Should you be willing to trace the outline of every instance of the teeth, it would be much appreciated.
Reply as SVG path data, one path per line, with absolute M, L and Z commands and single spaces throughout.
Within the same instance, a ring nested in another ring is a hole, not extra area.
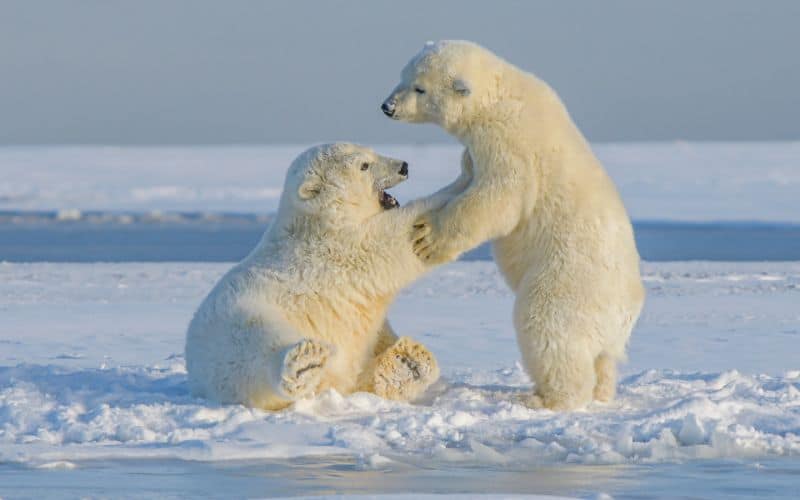
M 386 191 L 381 191 L 379 200 L 384 209 L 389 209 L 398 207 L 399 205 L 398 201 L 391 195 L 385 192 Z

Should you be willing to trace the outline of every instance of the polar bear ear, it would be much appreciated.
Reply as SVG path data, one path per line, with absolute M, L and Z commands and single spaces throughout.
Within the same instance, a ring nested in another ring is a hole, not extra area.
M 322 189 L 322 182 L 318 175 L 311 174 L 302 182 L 298 189 L 298 197 L 303 200 L 308 200 L 318 195 Z
M 453 81 L 453 90 L 458 94 L 462 96 L 469 96 L 471 92 L 470 84 L 464 80 L 460 78 L 455 78 Z

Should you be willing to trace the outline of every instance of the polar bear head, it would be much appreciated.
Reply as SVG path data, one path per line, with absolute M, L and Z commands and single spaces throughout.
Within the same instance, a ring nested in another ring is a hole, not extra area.
M 420 123 L 435 123 L 450 131 L 458 126 L 462 126 L 497 99 L 499 91 L 499 83 L 503 61 L 487 50 L 473 43 L 465 41 L 442 41 L 427 43 L 419 53 L 412 58 L 402 71 L 401 81 L 380 107 L 387 116 L 397 120 Z
M 280 204 L 279 213 L 303 214 L 329 220 L 342 220 L 356 224 L 375 214 L 398 206 L 397 200 L 385 191 L 408 178 L 408 164 L 404 161 L 379 155 L 369 148 L 347 143 L 335 143 L 316 146 L 305 151 L 294 160 L 288 171 Z

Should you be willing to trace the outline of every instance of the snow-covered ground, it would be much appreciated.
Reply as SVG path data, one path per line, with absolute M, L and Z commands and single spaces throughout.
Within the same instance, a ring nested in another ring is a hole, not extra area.
M 703 458 L 800 457 L 800 365 L 797 360 L 800 332 L 800 263 L 688 263 L 646 264 L 643 271 L 649 294 L 647 306 L 633 339 L 617 402 L 567 414 L 530 410 L 516 401 L 530 383 L 520 368 L 510 320 L 511 296 L 491 262 L 457 262 L 434 272 L 403 293 L 390 315 L 398 331 L 424 341 L 435 353 L 443 368 L 444 379 L 424 401 L 414 405 L 389 402 L 365 393 L 344 397 L 331 391 L 296 404 L 292 410 L 273 414 L 237 406 L 218 406 L 188 395 L 182 353 L 184 329 L 195 306 L 228 265 L 212 264 L 0 264 L 0 461 L 47 468 L 78 468 L 82 460 L 112 458 L 215 460 L 293 458 L 326 455 L 353 455 L 365 469 L 390 467 L 393 462 L 421 465 L 620 464 L 662 463 Z
M 81 147 L 0 147 L 0 210 L 61 210 L 66 218 L 74 217 L 80 210 L 149 212 L 168 211 L 270 213 L 277 207 L 286 167 L 305 146 L 256 146 L 252 147 L 187 147 L 153 148 Z M 638 220 L 706 221 L 710 220 L 741 221 L 800 222 L 800 143 L 676 143 L 596 144 L 595 150 L 617 184 L 632 217 Z M 375 146 L 379 152 L 408 160 L 411 168 L 409 181 L 393 190 L 401 201 L 429 193 L 456 177 L 461 149 L 455 145 Z
M 412 405 L 388 402 L 364 393 L 345 397 L 329 391 L 279 414 L 210 403 L 188 395 L 182 352 L 185 327 L 195 307 L 229 264 L 191 263 L 124 263 L 108 264 L 4 263 L 0 254 L 0 497 L 81 496 L 213 496 L 223 498 L 343 492 L 541 493 L 583 496 L 605 491 L 620 496 L 726 496 L 795 497 L 800 458 L 800 262 L 675 262 L 643 264 L 649 300 L 632 340 L 616 402 L 569 414 L 529 410 L 517 400 L 531 385 L 521 368 L 510 319 L 512 297 L 491 261 L 457 262 L 439 269 L 401 294 L 390 315 L 396 330 L 419 339 L 436 353 L 444 378 L 423 400 Z M 76 218 L 102 232 L 111 226 L 172 219 L 171 211 L 191 212 L 192 224 L 228 224 L 237 217 L 219 219 L 220 212 L 269 215 L 276 207 L 286 167 L 302 146 L 278 147 L 130 148 L 82 147 L 0 148 L 0 237 L 11 238 L 41 221 L 25 211 L 61 211 L 46 223 L 70 231 Z M 635 219 L 666 221 L 756 221 L 800 224 L 800 144 L 670 144 L 603 144 L 595 146 Z M 432 191 L 456 176 L 459 151 L 456 146 L 389 146 L 376 149 L 411 162 L 411 180 L 392 191 L 403 201 Z M 666 245 L 675 244 L 673 232 L 658 236 Z M 724 246 L 726 241 L 709 234 L 708 245 Z M 42 232 L 35 245 L 45 245 L 49 233 Z M 787 245 L 796 245 L 795 233 L 788 234 Z

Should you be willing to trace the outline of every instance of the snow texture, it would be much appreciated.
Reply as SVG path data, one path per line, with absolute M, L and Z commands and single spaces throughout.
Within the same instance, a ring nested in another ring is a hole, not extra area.
M 103 458 L 172 458 L 207 461 L 345 455 L 355 456 L 364 469 L 377 469 L 397 461 L 412 464 L 650 464 L 706 458 L 750 458 L 800 455 L 800 367 L 797 363 L 797 343 L 800 333 L 800 263 L 684 263 L 644 264 L 644 278 L 650 294 L 640 323 L 634 334 L 617 401 L 608 405 L 594 404 L 587 411 L 564 413 L 527 409 L 516 400 L 530 385 L 519 365 L 510 318 L 512 297 L 492 263 L 459 261 L 438 270 L 402 293 L 390 316 L 397 331 L 421 340 L 439 357 L 444 379 L 418 404 L 393 403 L 362 392 L 346 398 L 332 391 L 299 402 L 286 412 L 270 413 L 238 406 L 220 406 L 189 396 L 182 355 L 184 329 L 195 306 L 229 265 L 207 264 L 0 264 L 0 461 L 50 469 L 79 468 L 81 460 Z

